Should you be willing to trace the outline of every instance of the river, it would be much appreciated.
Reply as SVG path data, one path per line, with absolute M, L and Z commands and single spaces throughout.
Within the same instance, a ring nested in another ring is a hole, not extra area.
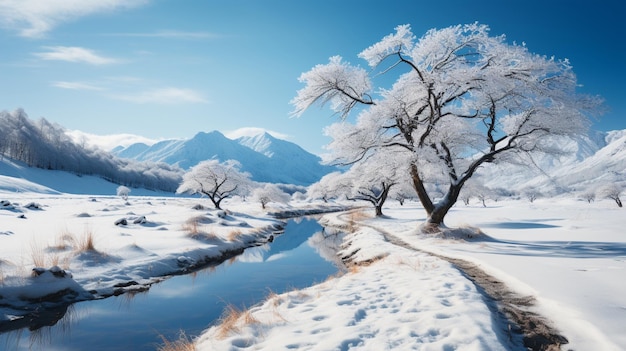
M 335 259 L 334 248 L 340 240 L 334 235 L 327 236 L 314 218 L 298 218 L 289 220 L 284 233 L 277 236 L 273 242 L 262 246 L 246 249 L 243 254 L 221 264 L 191 274 L 173 277 L 152 286 L 150 290 L 143 293 L 122 295 L 101 300 L 80 302 L 55 313 L 64 313 L 63 317 L 51 326 L 40 327 L 42 322 L 33 321 L 29 327 L 0 334 L 0 350 L 44 350 L 67 351 L 100 350 L 156 350 L 163 337 L 174 341 L 182 330 L 188 337 L 196 336 L 209 326 L 217 322 L 225 307 L 230 304 L 242 309 L 263 301 L 271 292 L 280 293 L 309 286 L 321 281 L 343 269 L 340 262 Z

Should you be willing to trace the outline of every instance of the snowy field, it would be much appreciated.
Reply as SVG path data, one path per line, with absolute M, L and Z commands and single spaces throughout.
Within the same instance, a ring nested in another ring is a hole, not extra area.
M 478 227 L 487 235 L 470 241 L 418 235 L 416 230 L 424 215 L 418 204 L 410 203 L 402 207 L 392 204 L 384 209 L 385 217 L 357 216 L 344 213 L 328 214 L 323 219 L 326 223 L 358 229 L 345 240 L 350 243 L 340 255 L 371 264 L 356 267 L 347 273 L 306 289 L 274 296 L 242 313 L 233 313 L 220 325 L 211 327 L 195 339 L 197 350 L 278 350 L 282 349 L 325 350 L 502 350 L 519 349 L 510 342 L 518 337 L 508 332 L 508 327 L 494 318 L 479 289 L 448 262 L 427 253 L 432 252 L 473 262 L 520 294 L 533 296 L 537 302 L 534 310 L 550 320 L 553 327 L 570 341 L 562 350 L 626 350 L 626 280 L 626 240 L 624 211 L 607 199 L 590 203 L 573 199 L 540 199 L 531 204 L 524 200 L 488 202 L 487 207 L 457 204 L 446 221 L 449 227 Z M 110 194 L 114 189 L 97 191 L 98 195 L 72 195 L 59 193 L 25 181 L 17 183 L 14 177 L 0 176 L 0 266 L 0 317 L 5 321 L 20 318 L 29 301 L 65 289 L 73 299 L 109 295 L 150 285 L 164 274 L 182 272 L 227 250 L 238 250 L 256 241 L 263 241 L 280 228 L 282 222 L 269 218 L 257 204 L 232 201 L 225 204 L 227 212 L 195 207 L 198 203 L 208 205 L 207 200 L 164 196 L 132 196 L 126 201 Z M 394 245 L 383 239 L 381 232 L 405 242 L 416 250 Z M 38 276 L 30 276 L 33 267 L 43 267 Z M 93 181 L 82 176 L 77 182 Z M 15 192 L 14 185 L 19 183 L 20 193 Z M 127 224 L 114 224 L 124 218 Z M 365 215 L 374 212 L 367 207 Z
M 367 261 L 384 256 L 370 265 L 304 290 L 274 296 L 235 319 L 226 319 L 224 325 L 209 328 L 197 342 L 198 350 L 304 349 L 309 350 L 499 350 L 522 349 L 511 344 L 507 326 L 495 323 L 477 288 L 447 262 L 424 253 L 398 247 L 382 240 L 381 231 L 394 235 L 418 249 L 471 261 L 521 295 L 530 295 L 536 299 L 535 311 L 549 320 L 551 325 L 570 341 L 562 350 L 626 350 L 626 280 L 626 236 L 624 232 L 624 211 L 608 200 L 590 204 L 570 199 L 546 200 L 528 201 L 503 201 L 482 206 L 456 206 L 447 220 L 448 227 L 479 226 L 487 236 L 469 241 L 416 235 L 416 228 L 423 215 L 422 210 L 414 204 L 385 209 L 386 218 L 362 219 L 364 226 L 347 240 L 353 243 L 343 255 L 361 249 L 353 257 L 358 261 Z M 352 220 L 342 214 L 324 216 L 327 222 L 340 224 Z

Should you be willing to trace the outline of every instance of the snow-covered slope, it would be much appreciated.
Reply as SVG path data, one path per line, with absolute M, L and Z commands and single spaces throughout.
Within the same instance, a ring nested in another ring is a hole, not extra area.
M 157 161 L 176 164 L 185 169 L 189 168 L 202 161 L 215 158 L 224 161 L 231 159 L 239 161 L 242 165 L 242 170 L 251 173 L 253 180 L 264 182 L 308 185 L 317 181 L 324 175 L 333 171 L 333 167 L 324 166 L 320 164 L 321 159 L 293 143 L 275 138 L 266 133 L 250 137 L 242 137 L 235 140 L 229 139 L 216 130 L 208 133 L 200 132 L 190 139 L 186 140 L 167 140 L 159 142 L 151 146 L 144 144 L 133 144 L 128 147 L 114 149 L 113 153 L 120 157 L 136 159 L 142 161 Z
M 488 187 L 505 189 L 512 193 L 522 193 L 525 188 L 532 188 L 545 195 L 557 195 L 561 193 L 594 191 L 608 183 L 616 183 L 626 187 L 626 129 L 607 132 L 594 132 L 587 136 L 576 139 L 564 138 L 552 138 L 546 141 L 567 151 L 566 153 L 546 155 L 534 155 L 531 159 L 522 155 L 519 161 L 522 165 L 507 164 L 489 165 L 482 166 L 475 176 Z M 242 163 L 242 170 L 250 172 L 256 181 L 302 185 L 312 184 L 335 168 L 320 164 L 320 158 L 307 152 L 295 144 L 274 137 L 266 133 L 231 140 L 215 130 L 209 133 L 200 133 L 188 140 L 165 140 L 150 146 L 140 143 L 117 148 L 112 152 L 121 157 L 140 160 L 161 161 L 187 168 L 207 159 L 216 158 L 222 160 L 234 159 Z M 5 158 L 0 161 L 0 192 L 70 193 L 81 194 L 115 194 L 116 184 L 110 183 L 98 177 L 80 176 L 71 173 L 30 168 L 24 164 Z M 135 190 L 132 195 L 140 195 Z
M 65 193 L 72 194 L 99 195 L 108 195 L 115 196 L 117 187 L 120 185 L 109 182 L 98 176 L 80 176 L 69 172 L 50 170 L 46 170 L 38 168 L 30 167 L 23 163 L 5 158 L 0 158 L 0 194 L 12 193 L 55 194 Z M 133 189 L 131 195 L 173 195 L 170 193 L 158 192 L 142 189 Z
M 526 188 L 532 188 L 544 194 L 557 194 L 565 192 L 593 190 L 604 184 L 612 182 L 626 185 L 626 129 L 608 132 L 594 132 L 589 135 L 575 139 L 559 137 L 554 137 L 547 142 L 567 152 L 559 154 L 533 155 L 531 159 L 528 155 L 520 155 L 519 161 L 525 165 L 504 164 L 492 165 L 487 165 L 479 170 L 477 174 L 486 185 L 493 188 L 501 188 L 516 192 Z

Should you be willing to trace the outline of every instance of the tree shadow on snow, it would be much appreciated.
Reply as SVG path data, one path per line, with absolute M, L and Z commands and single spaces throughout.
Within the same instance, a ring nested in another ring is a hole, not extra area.
M 492 243 L 499 245 L 493 253 L 496 254 L 522 256 L 547 257 L 593 258 L 620 258 L 626 260 L 626 243 L 614 242 L 598 242 L 576 241 L 549 241 L 533 242 L 511 241 L 493 239 Z

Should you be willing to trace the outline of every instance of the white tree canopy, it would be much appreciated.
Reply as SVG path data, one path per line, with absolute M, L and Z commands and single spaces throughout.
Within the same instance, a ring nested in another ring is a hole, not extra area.
M 488 26 L 476 23 L 429 31 L 417 40 L 407 25 L 397 26 L 396 31 L 358 54 L 371 68 L 370 72 L 347 63 L 337 56 L 332 57 L 328 64 L 316 66 L 298 78 L 305 85 L 292 100 L 294 116 L 301 116 L 313 103 L 329 104 L 331 109 L 343 117 L 343 122 L 329 127 L 326 132 L 333 137 L 330 147 L 338 153 L 332 157 L 347 164 L 363 159 L 373 150 L 402 151 L 409 155 L 409 173 L 418 196 L 428 215 L 427 226 L 432 230 L 441 225 L 446 214 L 456 201 L 464 184 L 483 164 L 505 159 L 516 153 L 551 151 L 544 144 L 544 137 L 551 134 L 568 135 L 584 132 L 590 122 L 588 118 L 601 104 L 601 99 L 576 93 L 577 81 L 569 62 L 530 53 L 525 46 L 507 44 L 504 36 L 490 36 Z M 429 194 L 427 184 L 430 178 L 442 179 L 447 188 L 442 199 L 435 203 L 433 194 Z M 375 87 L 374 81 L 398 74 L 391 88 Z M 357 119 L 352 124 L 348 119 L 349 113 L 357 110 Z
M 118 186 L 116 190 L 116 195 L 122 197 L 122 199 L 127 200 L 129 195 L 131 191 L 131 189 L 125 186 Z
M 262 186 L 254 188 L 252 191 L 252 199 L 261 203 L 263 209 L 265 209 L 267 204 L 271 202 L 282 203 L 287 203 L 291 200 L 291 196 L 283 191 L 282 191 L 280 187 L 275 184 L 267 183 Z
M 244 195 L 249 192 L 251 183 L 249 173 L 241 172 L 239 162 L 233 160 L 229 160 L 222 163 L 215 159 L 201 162 L 184 174 L 182 182 L 178 188 L 176 193 L 185 193 L 206 195 L 212 202 L 216 208 L 220 209 L 221 202 L 226 198 L 236 195 Z

